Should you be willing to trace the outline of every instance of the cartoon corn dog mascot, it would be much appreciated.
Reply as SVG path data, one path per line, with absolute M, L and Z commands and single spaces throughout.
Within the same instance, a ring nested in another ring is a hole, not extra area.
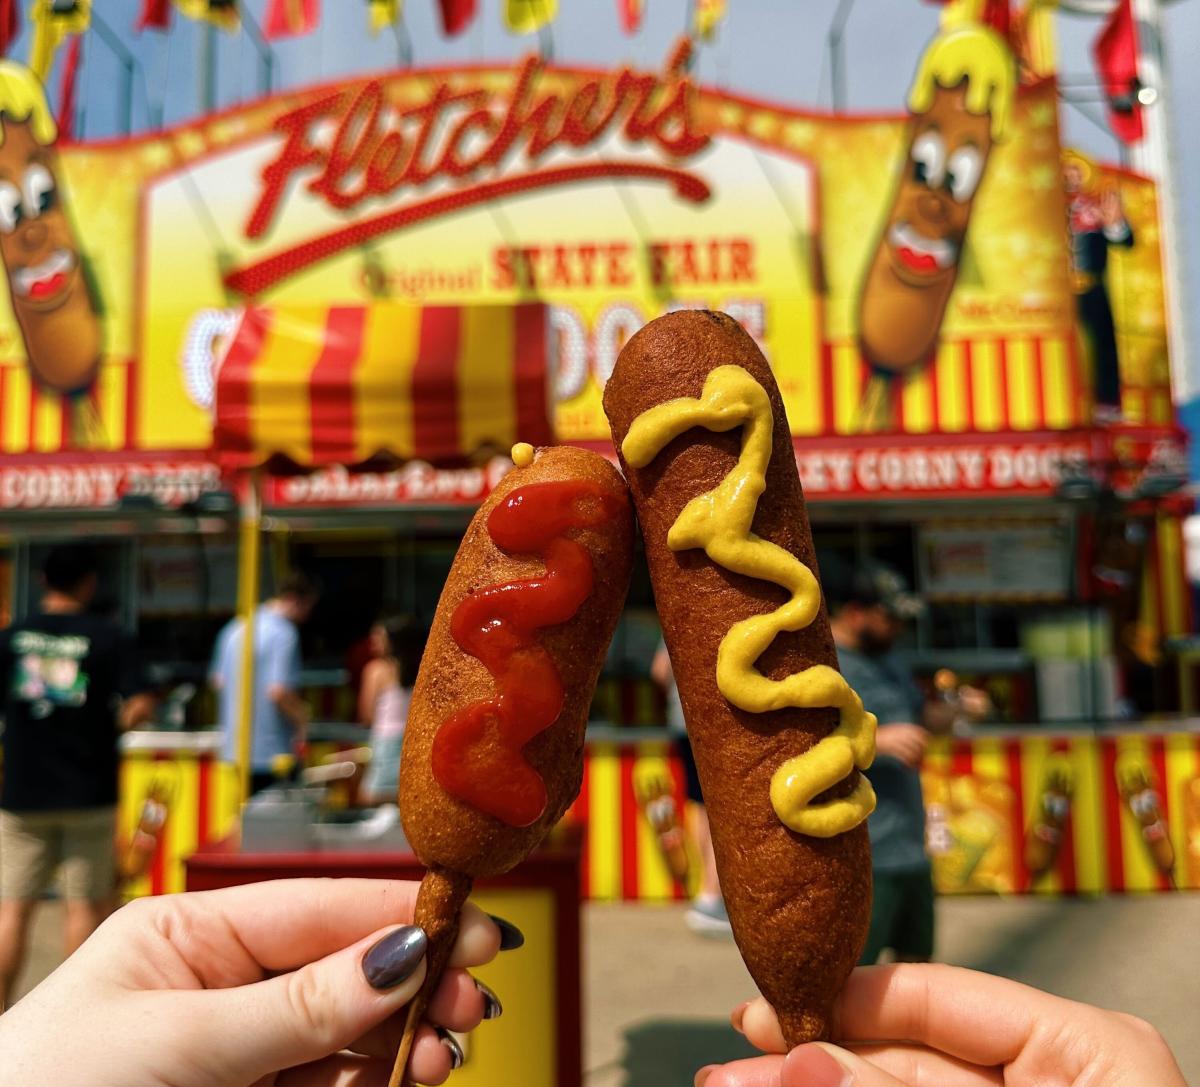
M 879 242 L 863 282 L 858 311 L 860 348 L 872 371 L 861 410 L 861 429 L 879 430 L 888 422 L 887 391 L 891 380 L 923 366 L 933 355 L 957 276 L 976 194 L 986 171 L 993 142 L 1003 139 L 1010 119 L 1017 80 L 1015 60 L 1002 36 L 978 21 L 983 0 L 958 0 L 947 7 L 942 30 L 924 54 L 908 98 L 911 112 L 906 159 Z
M 1039 803 L 1027 836 L 1025 847 L 1025 861 L 1031 884 L 1051 870 L 1059 855 L 1066 830 L 1074 789 L 1074 773 L 1068 757 L 1062 754 L 1054 754 L 1047 759 Z
M 85 276 L 80 248 L 64 203 L 55 144 L 57 129 L 40 83 L 27 67 L 8 61 L 0 62 L 0 252 L 8 282 L 12 310 L 21 332 L 32 377 L 42 388 L 76 398 L 93 386 L 100 362 L 102 346 L 101 327 Z
M 1173 878 L 1175 854 L 1163 813 L 1161 798 L 1157 790 L 1153 772 L 1137 754 L 1127 753 L 1118 758 L 1115 772 L 1119 790 L 1128 810 L 1137 823 L 1148 852 L 1156 867 L 1169 878 Z

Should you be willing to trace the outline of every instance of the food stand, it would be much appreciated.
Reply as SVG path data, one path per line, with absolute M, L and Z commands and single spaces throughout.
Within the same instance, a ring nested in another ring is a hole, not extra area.
M 84 399 L 43 390 L 31 377 L 14 322 L 0 311 L 0 491 L 14 582 L 27 586 L 33 541 L 103 525 L 134 571 L 151 552 L 156 585 L 185 582 L 175 537 L 206 540 L 204 606 L 176 602 L 206 644 L 233 608 L 234 517 L 204 504 L 232 486 L 213 460 L 214 427 L 260 471 L 266 569 L 301 560 L 316 564 L 344 603 L 395 604 L 427 622 L 465 520 L 507 468 L 508 442 L 533 436 L 521 367 L 540 366 L 556 439 L 612 452 L 599 398 L 621 344 L 649 318 L 672 307 L 709 305 L 733 313 L 762 344 L 780 381 L 819 547 L 848 557 L 879 557 L 905 571 L 934 604 L 907 648 L 922 675 L 944 666 L 988 686 L 1000 708 L 996 737 L 958 738 L 945 766 L 1001 768 L 1019 823 L 1032 816 L 1043 744 L 1087 745 L 1072 730 L 1102 718 L 1115 742 L 1163 742 L 1169 773 L 1152 760 L 1178 857 L 1186 857 L 1186 733 L 1143 718 L 1176 710 L 1181 684 L 1166 646 L 1192 628 L 1182 557 L 1181 438 L 1172 406 L 1155 187 L 1147 178 L 1097 165 L 1087 184 L 1118 193 L 1136 243 L 1112 252 L 1107 276 L 1121 355 L 1121 419 L 1096 419 L 1094 358 L 1081 344 L 1054 80 L 1023 84 L 978 189 L 953 291 L 930 358 L 883 381 L 862 347 L 860 299 L 896 184 L 910 170 L 908 114 L 844 115 L 798 110 L 695 84 L 683 44 L 654 69 L 591 70 L 543 63 L 392 71 L 292 89 L 157 133 L 60 147 L 67 195 L 105 298 L 103 363 Z M 651 593 L 639 575 L 597 695 L 583 794 L 572 813 L 585 827 L 584 891 L 594 898 L 679 898 L 639 807 L 654 782 L 682 792 L 648 663 L 658 639 Z M 229 805 L 220 773 L 189 751 L 169 826 L 221 837 Z M 1071 815 L 1097 855 L 1130 831 L 1099 790 L 1079 792 Z M 128 789 L 141 790 L 180 755 L 150 738 L 130 761 Z M 166 835 L 153 889 L 178 889 L 190 831 Z M 341 660 L 329 660 L 323 714 L 351 717 Z M 1097 859 L 1075 890 L 1144 884 Z M 166 603 L 159 617 L 139 617 L 148 650 L 161 630 L 183 627 Z M 138 621 L 137 586 L 120 586 L 129 623 Z M 390 374 L 404 391 L 398 406 L 380 398 Z M 211 709 L 197 700 L 190 724 L 211 724 Z M 141 809 L 137 797 L 122 801 L 126 823 Z M 202 677 L 208 648 L 188 662 Z M 1011 871 L 1003 888 L 1026 889 Z

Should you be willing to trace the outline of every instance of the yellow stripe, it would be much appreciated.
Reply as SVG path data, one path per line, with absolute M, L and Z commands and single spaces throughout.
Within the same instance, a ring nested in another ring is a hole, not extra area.
M 926 434 L 933 428 L 932 395 L 932 386 L 933 376 L 930 367 L 925 367 L 919 372 L 908 377 L 904 382 L 902 393 L 905 432 L 912 434 Z
M 1149 411 L 1151 424 L 1167 425 L 1171 423 L 1174 415 L 1170 393 L 1169 389 L 1155 389 L 1150 391 L 1150 407 Z
M 805 313 L 802 305 L 789 299 L 787 303 L 771 307 L 772 338 L 775 343 L 793 343 L 803 352 L 801 365 L 782 367 L 776 375 L 793 435 L 814 435 L 833 427 L 822 418 L 823 392 L 821 388 L 823 368 L 819 363 L 822 348 L 813 335 L 811 317 Z
M 592 744 L 588 751 L 589 780 L 588 842 L 591 899 L 598 900 L 616 900 L 621 898 L 621 844 L 620 765 L 616 744 Z
M 210 807 L 210 831 L 213 840 L 218 841 L 228 836 L 236 826 L 240 805 L 240 780 L 236 764 L 214 760 L 211 768 L 210 781 L 211 796 L 213 801 Z
M 489 443 L 506 450 L 517 439 L 514 376 L 515 350 L 515 313 L 509 306 L 476 306 L 461 310 L 458 386 L 460 440 L 463 452 L 469 454 Z
M 943 343 L 937 355 L 935 379 L 938 386 L 939 429 L 949 432 L 963 432 L 966 428 L 968 411 L 966 377 L 966 347 L 960 342 Z
M 1047 425 L 1056 428 L 1066 428 L 1072 424 L 1076 407 L 1070 402 L 1066 345 L 1060 340 L 1052 339 L 1044 342 L 1042 353 L 1043 371 L 1042 375 Z
M 839 344 L 834 347 L 833 363 L 834 377 L 834 425 L 837 433 L 846 434 L 854 433 L 861 403 L 862 389 L 862 375 L 861 362 L 856 344 Z
M 1042 424 L 1037 408 L 1037 383 L 1040 376 L 1037 372 L 1036 359 L 1032 343 L 1027 340 L 1012 340 L 1008 346 L 1008 372 L 1009 388 L 1008 393 L 1010 426 L 1015 430 L 1034 430 Z
M 254 445 L 263 455 L 282 454 L 301 464 L 310 463 L 312 451 L 310 421 L 309 378 L 323 347 L 323 330 L 327 312 L 324 307 L 307 306 L 275 311 L 261 353 L 254 367 L 252 398 L 254 409 Z
M 1157 528 L 1160 581 L 1162 587 L 1163 633 L 1169 636 L 1181 636 L 1186 634 L 1186 586 L 1184 574 L 1184 561 L 1182 541 L 1182 525 L 1178 519 L 1170 516 L 1159 515 Z
M 1187 860 L 1187 829 L 1185 815 L 1185 798 L 1187 787 L 1195 776 L 1196 737 L 1189 733 L 1169 733 L 1165 740 L 1165 759 L 1167 780 L 1164 784 L 1165 802 L 1168 809 L 1168 826 L 1176 858 L 1175 873 L 1179 886 L 1185 886 L 1190 882 Z
M 673 881 L 668 871 L 655 833 L 644 815 L 639 814 L 637 832 L 639 900 L 655 901 L 668 900 L 672 897 Z M 662 742 L 638 744 L 638 756 L 635 760 L 633 770 L 635 797 L 651 782 L 659 780 L 671 789 L 673 781 L 665 756 L 666 744 Z
M 1160 635 L 1164 633 L 1159 606 L 1160 602 L 1157 585 L 1153 576 L 1152 564 L 1148 561 L 1143 564 L 1141 576 L 1141 596 L 1139 616 L 1138 621 L 1152 631 Z
M 126 405 L 126 387 L 130 377 L 129 364 L 113 362 L 102 366 L 99 377 L 99 409 L 101 434 L 99 447 L 109 450 L 120 450 L 124 446 Z
M 3 442 L 3 451 L 9 453 L 27 452 L 30 444 L 28 428 L 29 404 L 31 385 L 27 368 L 22 364 L 9 367 L 5 384 L 6 394 L 4 403 L 0 407 L 0 432 Z
M 1017 868 L 1016 859 L 1012 854 L 1013 830 L 1010 819 L 1018 820 L 1018 829 L 1022 829 L 1021 814 L 1013 810 L 1013 790 L 1003 741 L 985 738 L 977 738 L 971 742 L 973 774 L 984 782 L 985 798 L 996 800 L 994 811 L 1004 810 L 1010 817 L 1001 822 L 1000 830 L 980 866 L 987 866 L 992 888 L 1001 893 L 1012 893 L 1018 890 L 1016 878 Z
M 165 871 L 165 888 L 168 893 L 183 891 L 185 887 L 185 871 L 184 860 L 194 852 L 199 844 L 197 831 L 198 797 L 198 764 L 195 757 L 174 760 L 161 766 L 170 766 L 171 770 L 162 770 L 173 785 L 169 820 L 170 840 Z
M 34 411 L 32 443 L 33 449 L 38 452 L 47 452 L 56 451 L 62 448 L 62 400 L 57 394 L 43 392 L 39 397 Z
M 356 443 L 357 459 L 364 460 L 385 449 L 402 458 L 413 456 L 414 447 L 411 387 L 411 375 L 419 348 L 420 308 L 411 306 L 388 305 L 372 307 L 368 312 L 363 348 L 355 382 L 355 395 L 357 424 Z
M 972 357 L 973 369 L 973 401 L 976 429 L 980 431 L 995 431 L 1000 428 L 1002 419 L 1002 403 L 998 397 L 1004 394 L 1004 389 L 997 393 L 1000 384 L 999 349 L 995 342 L 983 341 L 973 345 Z
M 1044 782 L 1045 765 L 1050 753 L 1050 744 L 1048 740 L 1038 737 L 1028 737 L 1021 740 L 1021 755 L 1022 793 L 1025 810 L 1022 814 L 1023 848 L 1040 805 Z M 1062 882 L 1055 865 L 1046 874 L 1037 880 L 1032 889 L 1034 893 L 1055 896 L 1062 893 Z
M 1070 755 L 1075 777 L 1075 791 L 1072 803 L 1072 829 L 1075 858 L 1076 884 L 1077 892 L 1099 894 L 1105 889 L 1107 882 L 1106 856 L 1106 831 L 1102 813 L 1101 764 L 1099 746 L 1094 737 L 1081 737 L 1070 740 Z
M 148 760 L 146 756 L 138 754 L 128 754 L 121 759 L 119 774 L 118 828 L 118 847 L 122 852 L 130 840 L 138 822 L 142 800 L 145 794 L 149 776 L 146 772 Z M 143 896 L 149 893 L 149 880 L 146 875 L 126 884 L 122 889 L 125 897 L 130 898 Z

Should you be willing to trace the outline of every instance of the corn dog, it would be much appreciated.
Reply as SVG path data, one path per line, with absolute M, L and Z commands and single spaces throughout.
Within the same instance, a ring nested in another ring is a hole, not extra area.
M 860 773 L 873 759 L 875 721 L 836 670 L 837 657 L 817 582 L 815 557 L 787 421 L 772 371 L 749 335 L 729 316 L 705 311 L 680 311 L 651 322 L 624 346 L 603 399 L 641 523 L 656 600 L 696 757 L 726 903 L 737 944 L 757 984 L 776 1009 L 789 1044 L 828 1037 L 833 1000 L 860 955 L 869 922 L 871 891 L 870 853 L 865 821 L 875 802 L 870 784 Z

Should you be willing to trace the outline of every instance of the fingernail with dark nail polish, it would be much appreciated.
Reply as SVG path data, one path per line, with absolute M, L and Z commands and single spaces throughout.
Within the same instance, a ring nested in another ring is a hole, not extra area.
M 705 1083 L 717 1067 L 716 1065 L 710 1065 L 702 1068 L 697 1072 L 694 1081 L 694 1087 L 704 1087 Z
M 436 1031 L 439 1041 L 449 1050 L 451 1057 L 451 1070 L 457 1070 L 462 1066 L 465 1060 L 464 1052 L 453 1034 L 444 1028 L 437 1026 Z
M 423 930 L 416 926 L 405 926 L 397 929 L 381 939 L 368 950 L 362 961 L 363 972 L 370 985 L 377 990 L 388 990 L 407 980 L 418 968 L 426 952 L 427 938 Z
M 491 1020 L 498 1018 L 503 1012 L 502 1004 L 494 992 L 485 984 L 476 979 L 475 983 L 484 1000 L 484 1007 L 483 1020 Z
M 514 950 L 523 946 L 525 938 L 520 929 L 510 922 L 498 916 L 488 914 L 489 918 L 496 924 L 500 931 L 501 936 L 500 951 L 506 951 Z

